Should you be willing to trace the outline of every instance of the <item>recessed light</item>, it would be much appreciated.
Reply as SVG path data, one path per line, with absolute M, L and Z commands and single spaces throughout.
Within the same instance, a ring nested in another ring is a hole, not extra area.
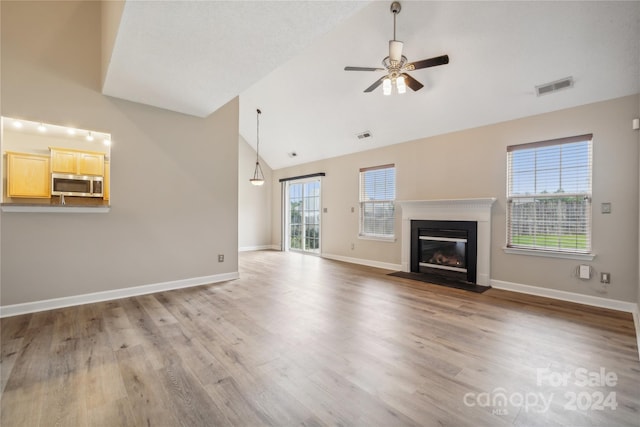
M 86 138 L 88 142 L 89 141 L 93 141 L 94 139 L 92 132 L 89 132 Z

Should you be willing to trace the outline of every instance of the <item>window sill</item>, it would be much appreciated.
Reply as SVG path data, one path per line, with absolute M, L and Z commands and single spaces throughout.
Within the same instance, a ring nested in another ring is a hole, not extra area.
M 393 237 L 381 237 L 362 235 L 358 235 L 358 239 L 361 240 L 381 241 L 384 242 L 396 242 L 396 240 L 395 236 Z
M 503 251 L 508 254 L 526 255 L 544 257 L 551 258 L 568 259 L 586 261 L 592 261 L 596 256 L 596 254 L 588 253 L 577 253 L 559 252 L 539 250 L 519 248 L 515 248 L 503 247 Z

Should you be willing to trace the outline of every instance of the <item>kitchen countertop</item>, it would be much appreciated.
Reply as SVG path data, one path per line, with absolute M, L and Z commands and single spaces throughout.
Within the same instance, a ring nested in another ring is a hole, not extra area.
M 0 209 L 4 212 L 15 212 L 38 213 L 108 213 L 110 210 L 110 205 L 98 205 L 76 204 L 67 202 L 65 205 L 46 203 L 0 203 Z

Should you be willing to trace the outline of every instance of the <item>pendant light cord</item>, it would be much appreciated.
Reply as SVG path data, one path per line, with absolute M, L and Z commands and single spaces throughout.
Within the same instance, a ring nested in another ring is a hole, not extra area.
M 257 109 L 257 136 L 256 155 L 256 162 L 258 165 L 259 161 L 259 118 L 261 113 L 260 109 Z

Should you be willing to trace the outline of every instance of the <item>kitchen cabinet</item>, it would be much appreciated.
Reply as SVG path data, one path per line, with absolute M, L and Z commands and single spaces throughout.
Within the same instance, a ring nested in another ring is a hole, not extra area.
M 9 197 L 21 198 L 51 198 L 50 185 L 50 158 L 46 156 L 23 153 L 11 152 L 7 152 L 7 192 Z
M 52 172 L 63 173 L 76 174 L 77 164 L 76 153 L 74 152 L 58 150 L 59 149 L 51 149 L 51 166 Z
M 79 175 L 92 175 L 103 176 L 105 172 L 105 157 L 104 153 L 50 147 L 51 153 L 51 171 L 55 173 L 63 173 Z
M 110 196 L 110 162 L 105 160 L 104 165 L 104 169 L 103 190 L 103 199 L 105 200 L 109 200 Z

